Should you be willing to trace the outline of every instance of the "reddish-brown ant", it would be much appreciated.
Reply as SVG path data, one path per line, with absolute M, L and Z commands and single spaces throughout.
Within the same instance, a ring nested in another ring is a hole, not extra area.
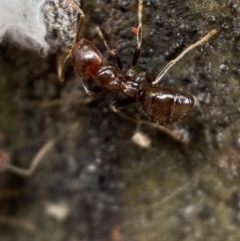
M 112 110 L 117 113 L 132 120 L 147 124 L 151 123 L 158 128 L 170 135 L 175 139 L 179 140 L 178 136 L 164 126 L 165 124 L 180 121 L 186 118 L 194 108 L 196 103 L 195 97 L 191 94 L 187 92 L 175 89 L 164 87 L 159 87 L 159 84 L 162 78 L 171 67 L 189 51 L 206 41 L 218 31 L 214 30 L 210 32 L 200 40 L 186 49 L 176 58 L 168 63 L 164 69 L 159 74 L 154 81 L 147 75 L 143 73 L 135 77 L 135 68 L 140 56 L 142 40 L 142 16 L 143 0 L 139 0 L 137 38 L 137 46 L 134 53 L 130 70 L 125 74 L 122 73 L 122 64 L 118 55 L 108 47 L 107 43 L 100 29 L 97 27 L 97 31 L 111 55 L 116 61 L 118 65 L 118 68 L 111 66 L 103 66 L 103 59 L 101 54 L 95 45 L 81 36 L 80 33 L 84 24 L 85 16 L 84 12 L 77 6 L 73 0 L 68 0 L 71 5 L 79 12 L 80 16 L 79 26 L 77 31 L 75 41 L 72 47 L 70 54 L 66 57 L 65 61 L 71 57 L 75 71 L 81 79 L 84 89 L 88 95 L 99 94 L 89 89 L 87 81 L 94 80 L 98 86 L 105 90 L 116 92 L 120 92 L 126 96 L 127 98 L 112 105 Z M 120 109 L 137 101 L 140 103 L 142 109 L 145 114 L 152 122 L 144 120 L 141 117 L 134 115 Z M 143 82 L 147 82 L 151 87 L 145 88 L 141 87 Z M 63 68 L 60 72 L 60 79 L 63 80 L 64 66 L 63 64 Z

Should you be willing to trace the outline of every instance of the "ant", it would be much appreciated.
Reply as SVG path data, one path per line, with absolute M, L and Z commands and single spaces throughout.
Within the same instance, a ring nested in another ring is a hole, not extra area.
M 74 0 L 67 0 L 80 14 L 80 18 L 75 40 L 69 55 L 65 59 L 59 73 L 60 80 L 64 80 L 64 68 L 68 59 L 71 58 L 74 67 L 77 74 L 80 78 L 85 91 L 89 95 L 98 95 L 106 91 L 119 92 L 125 95 L 127 98 L 112 104 L 111 108 L 115 113 L 137 122 L 142 123 L 156 127 L 169 135 L 176 140 L 181 141 L 181 137 L 169 129 L 164 125 L 183 120 L 192 112 L 196 104 L 196 98 L 190 93 L 181 90 L 164 87 L 159 87 L 162 78 L 172 66 L 183 57 L 186 53 L 205 42 L 218 31 L 213 30 L 197 42 L 193 44 L 183 51 L 179 56 L 168 63 L 159 74 L 154 81 L 148 74 L 144 73 L 135 76 L 135 68 L 141 53 L 142 37 L 142 20 L 143 0 L 138 0 L 138 27 L 136 28 L 137 44 L 132 60 L 131 66 L 128 72 L 124 75 L 122 72 L 123 65 L 119 57 L 116 52 L 110 49 L 99 27 L 95 27 L 105 46 L 117 63 L 118 68 L 111 66 L 103 66 L 103 58 L 97 47 L 92 43 L 80 35 L 85 19 L 85 15 L 82 9 L 77 6 Z M 140 116 L 129 113 L 121 109 L 124 107 L 134 103 L 139 102 L 144 113 L 151 121 L 145 120 Z M 94 80 L 97 86 L 101 87 L 101 92 L 97 92 L 89 89 L 88 84 L 90 80 Z M 148 83 L 151 87 L 143 88 L 143 83 Z

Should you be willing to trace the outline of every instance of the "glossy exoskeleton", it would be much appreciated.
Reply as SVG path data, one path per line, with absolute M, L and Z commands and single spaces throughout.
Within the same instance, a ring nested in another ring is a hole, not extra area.
M 169 62 L 165 68 L 161 71 L 154 81 L 152 81 L 151 77 L 145 73 L 135 76 L 135 69 L 141 52 L 142 36 L 142 16 L 143 0 L 139 0 L 139 7 L 138 12 L 139 24 L 137 30 L 137 46 L 134 53 L 131 67 L 126 74 L 122 74 L 122 64 L 118 55 L 108 47 L 107 43 L 100 29 L 96 28 L 99 35 L 112 56 L 116 61 L 118 65 L 118 68 L 111 66 L 103 66 L 103 58 L 97 47 L 92 43 L 80 35 L 80 34 L 85 18 L 84 12 L 71 0 L 69 0 L 72 5 L 80 14 L 80 21 L 75 41 L 72 48 L 69 56 L 72 60 L 76 72 L 81 79 L 85 90 L 89 95 L 98 94 L 89 90 L 88 83 L 90 81 L 95 81 L 97 85 L 103 89 L 124 94 L 127 98 L 112 105 L 112 110 L 119 114 L 136 121 L 147 122 L 140 117 L 129 113 L 120 108 L 138 101 L 139 102 L 144 113 L 151 121 L 161 125 L 160 129 L 170 133 L 163 126 L 163 125 L 183 120 L 191 113 L 195 106 L 196 102 L 196 98 L 191 94 L 187 92 L 175 89 L 164 87 L 159 87 L 160 80 L 173 65 L 188 52 L 192 49 L 206 41 L 216 33 L 216 29 L 210 32 L 200 40 L 186 49 L 175 59 Z M 150 86 L 147 88 L 143 88 L 143 82 L 147 82 Z

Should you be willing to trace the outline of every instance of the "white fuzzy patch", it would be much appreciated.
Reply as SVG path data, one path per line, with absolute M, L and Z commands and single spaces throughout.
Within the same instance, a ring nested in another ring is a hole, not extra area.
M 7 36 L 11 40 L 15 42 L 24 47 L 33 49 L 38 51 L 45 55 L 49 51 L 49 46 L 45 39 L 46 32 L 46 28 L 41 10 L 42 7 L 46 0 L 0 0 L 0 43 Z

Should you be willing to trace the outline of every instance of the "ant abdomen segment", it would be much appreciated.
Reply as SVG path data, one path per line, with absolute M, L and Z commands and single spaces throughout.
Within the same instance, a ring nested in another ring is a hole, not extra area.
M 192 112 L 195 106 L 196 102 L 196 98 L 189 93 L 179 90 L 168 88 L 160 87 L 162 88 L 149 88 L 144 90 L 140 98 L 141 106 L 144 113 L 153 121 L 159 124 L 163 125 L 183 120 Z

